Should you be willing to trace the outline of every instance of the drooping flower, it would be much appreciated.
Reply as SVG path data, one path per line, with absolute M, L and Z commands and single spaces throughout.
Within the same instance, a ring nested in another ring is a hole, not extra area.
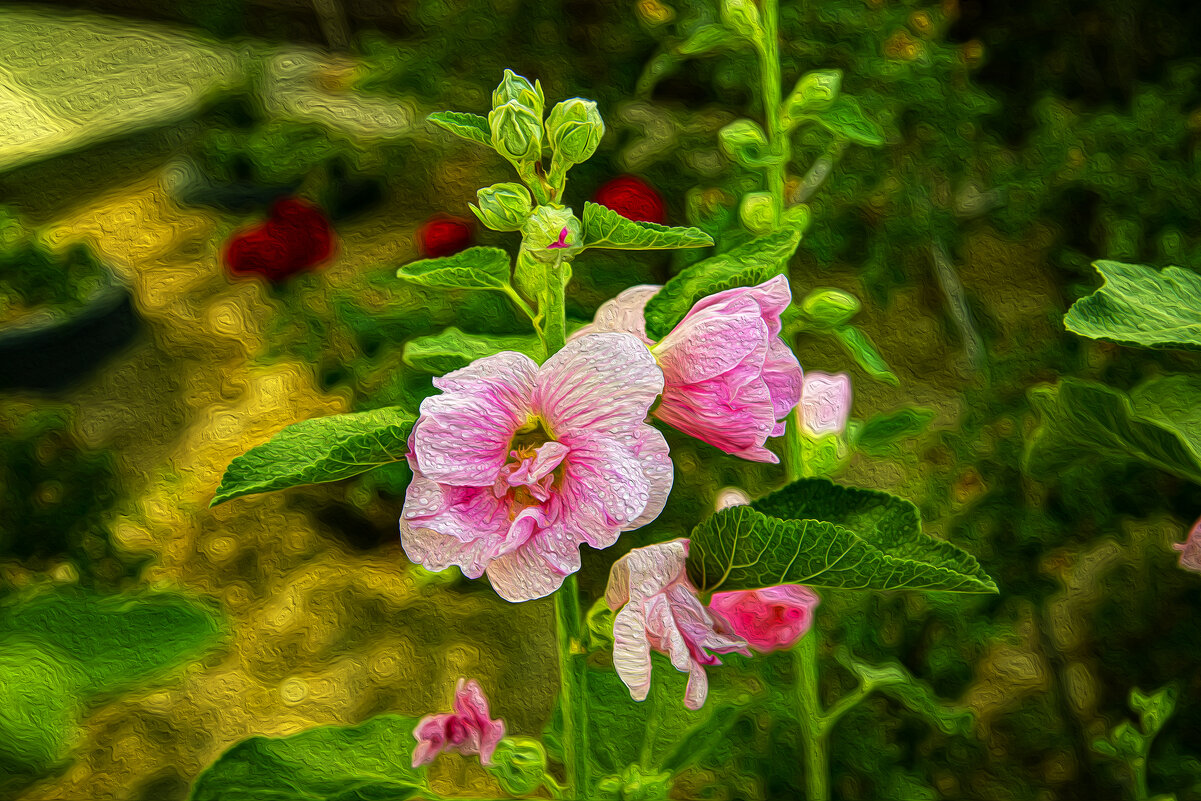
M 469 755 L 479 755 L 483 765 L 489 765 L 494 751 L 505 733 L 505 725 L 502 719 L 491 720 L 488 703 L 478 682 L 460 678 L 457 684 L 452 713 L 431 714 L 421 718 L 413 732 L 417 743 L 412 756 L 412 766 L 416 768 L 431 761 L 440 753 L 446 751 Z
M 738 652 L 748 654 L 745 640 L 731 632 L 723 619 L 713 617 L 705 609 L 686 575 L 685 564 L 689 543 L 686 538 L 632 550 L 613 564 L 605 599 L 611 609 L 618 610 L 614 622 L 614 665 L 618 675 L 629 689 L 634 700 L 645 700 L 650 686 L 652 665 L 650 653 L 652 649 L 668 655 L 676 670 L 690 673 L 685 693 L 685 706 L 695 711 L 703 705 L 709 689 L 705 666 L 721 664 L 713 653 Z
M 763 446 L 768 437 L 782 435 L 786 427 L 782 421 L 801 399 L 803 374 L 795 356 L 780 337 L 780 316 L 792 299 L 787 279 L 779 275 L 757 286 L 732 288 L 698 300 L 682 321 L 657 344 L 647 337 L 642 309 L 660 287 L 644 285 L 629 288 L 600 307 L 592 324 L 576 332 L 575 336 L 598 331 L 625 331 L 641 338 L 651 349 L 664 372 L 665 390 L 654 415 L 671 426 L 727 452 L 749 460 L 776 463 L 779 457 Z
M 1173 549 L 1180 552 L 1179 564 L 1181 568 L 1195 572 L 1201 573 L 1201 519 L 1199 519 L 1190 531 L 1184 543 L 1176 543 L 1172 545 Z
M 762 653 L 791 648 L 811 627 L 819 597 L 812 589 L 799 585 L 779 585 L 757 590 L 721 592 L 713 594 L 709 607 L 710 611 L 724 619 L 735 634 L 744 638 L 753 649 Z
M 820 436 L 827 433 L 840 434 L 845 430 L 851 407 L 851 387 L 849 375 L 842 373 L 832 375 L 814 371 L 805 374 L 800 405 L 800 418 L 803 429 L 812 436 Z
M 469 221 L 448 215 L 439 214 L 430 218 L 418 231 L 418 243 L 421 254 L 427 258 L 439 258 L 453 255 L 471 246 L 474 239 L 473 229 Z
M 637 177 L 627 175 L 617 177 L 603 184 L 596 192 L 593 199 L 597 203 L 606 207 L 631 220 L 660 224 L 665 221 L 664 203 L 656 190 Z
M 510 602 L 544 597 L 580 568 L 580 543 L 600 549 L 611 546 L 622 531 L 638 528 L 654 520 L 663 508 L 673 480 L 672 465 L 664 436 L 645 422 L 648 409 L 662 389 L 663 375 L 646 348 L 627 334 L 608 333 L 574 339 L 540 367 L 526 355 L 502 351 L 433 381 L 443 393 L 424 400 L 409 440 L 408 462 L 413 472 L 400 522 L 402 545 L 410 559 L 435 572 L 457 564 L 470 579 L 486 573 L 495 591 Z

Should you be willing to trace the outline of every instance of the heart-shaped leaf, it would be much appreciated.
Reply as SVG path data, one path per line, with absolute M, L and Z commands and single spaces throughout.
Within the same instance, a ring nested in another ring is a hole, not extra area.
M 712 238 L 699 229 L 690 227 L 671 227 L 647 222 L 633 221 L 604 206 L 586 201 L 583 215 L 584 237 L 584 247 L 635 250 L 688 248 L 709 246 L 713 244 Z
M 1076 302 L 1065 315 L 1064 324 L 1067 329 L 1082 336 L 1136 346 L 1189 349 L 1201 349 L 1201 274 L 1171 265 L 1159 271 L 1146 266 L 1099 260 L 1093 266 L 1104 279 L 1104 285 L 1091 295 Z
M 427 117 L 428 121 L 437 125 L 461 137 L 486 146 L 491 147 L 491 132 L 487 119 L 483 116 L 462 112 L 446 111 L 431 114 Z
M 450 256 L 422 260 L 405 265 L 398 270 L 396 277 L 426 286 L 450 289 L 478 289 L 503 290 L 508 286 L 510 271 L 510 258 L 503 249 L 487 247 L 472 247 Z

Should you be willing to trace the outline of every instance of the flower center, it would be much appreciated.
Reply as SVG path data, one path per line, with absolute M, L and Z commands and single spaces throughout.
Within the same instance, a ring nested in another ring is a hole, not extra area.
M 499 472 L 494 488 L 494 493 L 498 499 L 508 495 L 510 502 L 510 519 L 514 518 L 520 510 L 530 506 L 540 506 L 551 498 L 551 490 L 562 476 L 561 466 L 569 450 L 565 445 L 554 440 L 541 418 L 533 417 L 516 432 L 510 443 L 509 460 Z

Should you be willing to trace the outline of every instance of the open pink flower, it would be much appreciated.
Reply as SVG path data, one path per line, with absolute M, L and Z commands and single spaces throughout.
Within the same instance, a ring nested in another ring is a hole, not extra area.
M 605 598 L 610 608 L 618 611 L 614 621 L 614 665 L 618 675 L 630 690 L 633 700 L 644 701 L 650 688 L 652 664 L 650 653 L 652 649 L 668 655 L 676 670 L 690 673 L 685 695 L 685 707 L 698 710 L 707 698 L 708 686 L 705 665 L 720 665 L 720 660 L 705 650 L 721 653 L 736 651 L 749 655 L 745 640 L 731 633 L 724 621 L 708 614 L 686 576 L 685 565 L 689 542 L 686 538 L 632 550 L 613 564 Z
M 851 387 L 849 375 L 841 373 L 833 375 L 812 371 L 805 375 L 800 404 L 800 416 L 802 426 L 806 432 L 813 436 L 820 436 L 827 433 L 839 434 L 845 430 L 851 407 Z
M 1201 573 L 1201 519 L 1199 519 L 1190 531 L 1184 543 L 1176 543 L 1172 545 L 1173 549 L 1180 551 L 1179 566 L 1184 569 Z
M 419 721 L 414 731 L 417 745 L 413 752 L 411 765 L 415 768 L 432 761 L 440 752 L 451 751 L 466 755 L 478 754 L 485 766 L 489 765 L 494 751 L 505 732 L 504 720 L 491 720 L 488 703 L 479 684 L 474 680 L 459 679 L 453 704 L 454 712 L 428 715 Z
M 780 585 L 757 590 L 721 592 L 712 595 L 709 610 L 726 621 L 731 631 L 744 638 L 753 649 L 764 653 L 791 648 L 811 627 L 820 598 L 812 589 L 798 585 Z
M 648 410 L 663 387 L 662 373 L 645 347 L 628 334 L 604 333 L 574 339 L 540 367 L 526 355 L 502 351 L 433 381 L 443 393 L 426 399 L 410 436 L 408 462 L 413 472 L 400 522 L 402 545 L 410 559 L 435 572 L 457 564 L 470 579 L 486 573 L 498 594 L 511 602 L 547 596 L 580 567 L 580 543 L 600 549 L 611 546 L 622 531 L 638 528 L 654 520 L 662 510 L 674 479 L 665 438 L 645 421 Z
M 643 285 L 626 290 L 600 308 L 592 324 L 576 334 L 620 330 L 634 335 L 650 346 L 665 375 L 665 391 L 654 415 L 671 426 L 727 452 L 753 461 L 778 462 L 778 457 L 764 447 L 767 438 L 784 434 L 783 420 L 801 399 L 803 376 L 798 360 L 780 337 L 780 316 L 792 300 L 788 279 L 779 275 L 758 286 L 729 289 L 699 300 L 672 331 L 655 345 L 646 335 L 643 307 L 660 287 Z

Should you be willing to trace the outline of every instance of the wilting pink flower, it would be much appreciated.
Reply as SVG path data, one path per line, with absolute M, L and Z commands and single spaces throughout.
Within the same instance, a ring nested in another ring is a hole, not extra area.
M 814 371 L 805 374 L 800 404 L 800 416 L 802 426 L 806 432 L 813 436 L 818 436 L 828 433 L 840 433 L 845 430 L 851 407 L 851 386 L 849 376 L 842 373 L 832 375 Z
M 451 751 L 466 755 L 478 754 L 485 766 L 489 765 L 494 751 L 505 732 L 504 720 L 491 720 L 488 703 L 479 684 L 474 680 L 459 679 L 453 704 L 454 712 L 428 715 L 419 721 L 414 731 L 417 745 L 413 752 L 412 765 L 415 768 L 432 761 L 440 752 Z
M 708 650 L 718 653 L 737 651 L 749 655 L 745 640 L 732 634 L 724 620 L 714 618 L 708 614 L 686 576 L 685 565 L 689 542 L 686 538 L 632 550 L 612 566 L 606 597 L 609 608 L 619 610 L 614 621 L 614 667 L 636 701 L 645 700 L 650 687 L 652 663 L 650 653 L 652 649 L 668 655 L 676 670 L 690 673 L 685 694 L 685 707 L 695 710 L 703 705 L 709 689 L 704 666 L 721 664 Z
M 725 620 L 734 633 L 744 638 L 754 650 L 765 653 L 792 647 L 811 627 L 819 597 L 812 589 L 798 585 L 780 585 L 757 590 L 722 592 L 713 594 L 709 607 L 710 611 Z
M 1201 520 L 1197 520 L 1184 543 L 1173 543 L 1173 549 L 1180 551 L 1179 566 L 1184 569 L 1201 573 Z
M 769 436 L 782 436 L 786 427 L 782 421 L 801 399 L 803 375 L 797 359 L 780 337 L 780 315 L 792 300 L 788 279 L 778 276 L 755 287 L 739 287 L 717 293 L 698 301 L 679 324 L 656 345 L 646 335 L 643 307 L 660 287 L 644 285 L 627 289 L 599 309 L 592 325 L 575 334 L 620 330 L 639 337 L 650 346 L 665 375 L 665 391 L 654 415 L 670 425 L 726 452 L 754 461 L 779 462 L 778 457 L 763 446 Z
M 663 387 L 662 373 L 645 347 L 628 334 L 606 333 L 574 339 L 539 367 L 530 357 L 514 352 L 497 353 L 433 381 L 442 392 L 421 402 L 421 415 L 410 434 L 408 461 L 413 472 L 400 522 L 402 545 L 410 559 L 435 572 L 457 564 L 469 578 L 477 578 L 486 571 L 497 594 L 512 602 L 547 596 L 580 567 L 580 543 L 600 549 L 611 546 L 622 531 L 638 528 L 657 518 L 672 487 L 672 466 L 665 438 L 645 421 L 648 410 Z

